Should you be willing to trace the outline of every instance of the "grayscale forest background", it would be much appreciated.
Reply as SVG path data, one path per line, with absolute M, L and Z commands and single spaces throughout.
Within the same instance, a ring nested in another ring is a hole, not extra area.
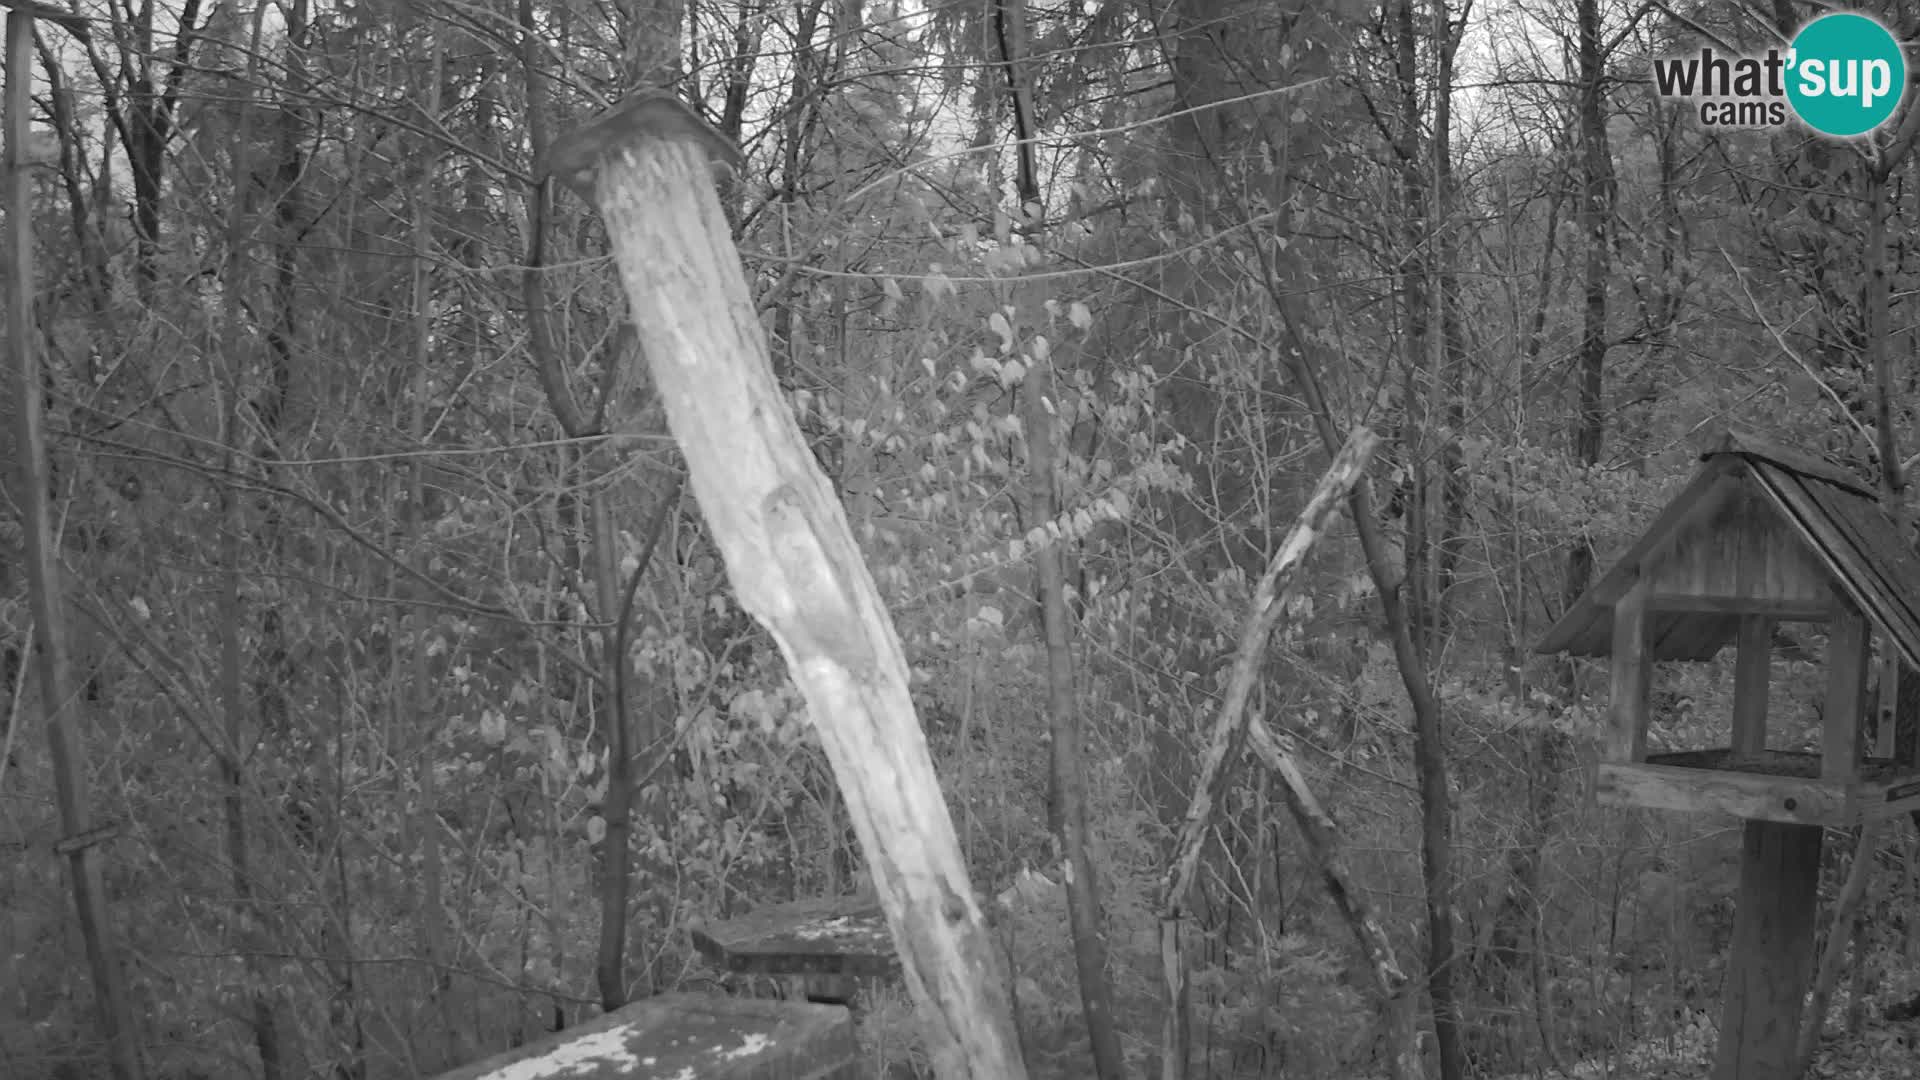
M 1364 423 L 1387 438 L 1370 472 L 1399 604 L 1386 608 L 1344 514 L 1317 548 L 1253 706 L 1297 742 L 1371 904 L 1419 980 L 1435 1076 L 1556 1075 L 1582 1061 L 1652 1070 L 1711 1050 L 1740 844 L 1726 821 L 1596 808 L 1590 790 L 1606 666 L 1534 656 L 1532 644 L 1693 472 L 1698 434 L 1732 422 L 1880 477 L 1883 429 L 1901 458 L 1919 451 L 1920 191 L 1913 156 L 1781 130 L 1713 131 L 1652 94 L 1648 58 L 1698 46 L 1697 28 L 1750 44 L 1813 13 L 1806 5 L 1434 0 L 1025 0 L 282 0 L 74 0 L 91 42 L 42 21 L 35 79 L 36 320 L 92 815 L 121 833 L 103 852 L 112 933 L 154 1075 L 167 1079 L 427 1076 L 595 1013 L 608 729 L 623 702 L 636 735 L 630 994 L 715 987 L 686 927 L 772 902 L 853 893 L 864 871 L 833 781 L 776 651 L 734 603 L 645 377 L 599 218 L 577 196 L 533 183 L 545 145 L 635 87 L 670 84 L 747 153 L 744 171 L 720 184 L 783 389 L 844 501 L 915 669 L 918 708 L 980 893 L 1061 875 L 1049 814 L 1048 667 L 1034 599 L 1026 450 L 1004 344 L 1047 338 L 1059 385 L 1053 477 L 1068 555 L 1076 708 L 1119 1040 L 1135 1071 L 1158 1056 L 1157 888 L 1256 579 L 1329 460 L 1299 375 L 1311 371 L 1340 430 Z M 1229 786 L 1196 889 L 1195 1077 L 1377 1076 L 1379 1003 L 1270 778 L 1243 767 Z M 9 467 L 0 522 L 0 1076 L 76 1080 L 106 1074 L 71 897 L 31 654 L 16 477 Z M 1836 1002 L 1854 1075 L 1911 1076 L 1914 1037 L 1882 1017 L 1920 993 L 1920 839 L 1906 821 L 1879 834 L 1859 945 Z M 1036 1076 L 1090 1076 L 1072 934 L 1057 890 L 999 905 L 1022 1033 Z M 1701 746 L 1727 719 L 1730 659 L 1661 673 L 1655 743 Z M 1799 631 L 1779 643 L 1773 712 L 1783 730 L 1815 730 L 1824 639 Z M 883 987 L 862 1008 L 862 1039 L 896 1077 L 920 1067 L 908 1000 Z M 1018 205 L 1015 107 L 1034 118 L 1039 218 Z M 1836 892 L 1853 845 L 1833 841 L 1823 894 Z

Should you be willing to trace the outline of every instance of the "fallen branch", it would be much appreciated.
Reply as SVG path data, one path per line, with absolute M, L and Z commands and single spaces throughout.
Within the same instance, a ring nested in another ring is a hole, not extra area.
M 1167 1006 L 1162 1035 L 1162 1075 L 1165 1080 L 1180 1080 L 1186 1065 L 1185 965 L 1181 931 L 1203 844 L 1233 753 L 1247 726 L 1248 704 L 1265 660 L 1268 642 L 1297 586 L 1297 575 L 1333 510 L 1357 486 L 1379 441 L 1377 434 L 1357 426 L 1329 467 L 1255 589 L 1252 609 L 1241 633 L 1224 698 L 1209 735 L 1194 793 L 1166 873 L 1161 896 L 1160 942 Z

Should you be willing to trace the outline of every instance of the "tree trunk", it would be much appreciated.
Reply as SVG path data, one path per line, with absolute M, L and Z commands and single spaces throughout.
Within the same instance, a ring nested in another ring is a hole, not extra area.
M 1087 813 L 1087 779 L 1080 718 L 1076 707 L 1063 547 L 1064 540 L 1046 538 L 1034 552 L 1037 592 L 1045 644 L 1051 792 L 1049 821 L 1064 863 L 1066 896 L 1084 1019 L 1087 1025 L 1095 1075 L 1102 1080 L 1120 1080 L 1126 1074 L 1109 977 L 1102 901 L 1090 849 Z M 1037 133 L 1027 56 L 1024 0 L 997 0 L 993 12 L 1016 137 L 1016 196 L 1028 225 L 1038 230 L 1044 218 L 1032 137 Z M 1059 509 L 1053 417 L 1057 414 L 1053 356 L 1034 337 L 1022 391 L 1029 473 L 1028 528 L 1048 531 Z
M 1426 394 L 1433 389 L 1419 377 L 1428 355 L 1429 336 L 1443 331 L 1429 322 L 1439 300 L 1428 295 L 1433 218 L 1427 179 L 1421 165 L 1421 116 L 1414 0 L 1400 0 L 1393 12 L 1399 129 L 1394 147 L 1401 173 L 1406 251 L 1401 272 L 1403 334 L 1402 427 L 1399 440 L 1404 476 L 1404 606 L 1398 617 L 1404 624 L 1404 655 L 1394 609 L 1402 607 L 1401 589 L 1379 585 L 1404 683 L 1422 687 L 1415 699 L 1415 764 L 1421 794 L 1422 872 L 1428 936 L 1427 979 L 1442 1080 L 1462 1080 L 1464 1069 L 1454 977 L 1454 920 L 1452 908 L 1451 813 L 1443 721 L 1438 700 L 1430 691 L 1428 666 L 1434 645 L 1434 600 L 1429 569 L 1431 545 Z M 1323 430 L 1323 441 L 1331 442 L 1330 430 Z
M 428 1043 L 427 1060 L 419 1064 L 426 1072 L 457 1065 L 467 1054 L 452 995 L 452 954 L 449 950 L 440 813 L 437 790 L 439 730 L 429 695 L 432 684 L 428 661 L 434 619 L 424 584 L 430 571 L 425 473 L 426 400 L 433 361 L 432 219 L 430 211 L 440 154 L 430 153 L 412 193 L 413 293 L 413 376 L 408 394 L 409 430 L 414 455 L 405 493 L 404 532 L 414 543 L 417 577 L 409 584 L 416 599 L 410 614 L 412 636 L 407 658 L 409 672 L 403 686 L 395 686 L 394 702 L 401 711 L 395 731 L 413 730 L 413 770 L 419 794 L 412 827 L 420 861 L 420 907 L 417 930 L 424 961 L 428 1020 L 438 1025 L 438 1038 Z M 431 33 L 432 58 L 425 75 L 425 113 L 439 117 L 444 54 L 438 30 Z
M 1087 803 L 1086 757 L 1075 698 L 1069 618 L 1066 604 L 1062 541 L 1044 542 L 1034 556 L 1045 644 L 1051 790 L 1050 826 L 1059 844 L 1066 873 L 1064 882 L 1083 1010 L 1091 1044 L 1095 1075 L 1104 1080 L 1119 1080 L 1126 1075 L 1107 970 L 1107 950 L 1102 901 L 1090 850 Z M 1045 529 L 1060 510 L 1054 486 L 1052 405 L 1053 393 L 1052 359 L 1036 355 L 1023 386 L 1031 490 L 1029 528 Z
M 1446 428 L 1445 441 L 1438 449 L 1439 475 L 1437 479 L 1439 510 L 1434 547 L 1435 567 L 1431 589 L 1430 641 L 1436 648 L 1450 629 L 1449 599 L 1468 541 L 1461 535 L 1470 487 L 1461 444 L 1467 429 L 1467 409 L 1463 385 L 1466 368 L 1466 343 L 1455 264 L 1458 235 L 1450 139 L 1454 62 L 1464 25 L 1456 32 L 1446 0 L 1433 0 L 1433 47 L 1437 53 L 1431 147 L 1433 183 L 1430 215 L 1429 346 L 1433 358 L 1430 393 L 1440 402 Z
M 1423 120 L 1418 76 L 1414 0 L 1399 0 L 1393 11 L 1395 70 L 1399 128 L 1393 147 L 1401 176 L 1402 218 L 1399 284 L 1401 329 L 1400 426 L 1396 439 L 1402 476 L 1397 486 L 1404 526 L 1404 595 L 1415 648 L 1424 661 L 1432 655 L 1429 494 L 1426 429 L 1430 381 L 1421 377 L 1428 361 L 1429 337 L 1439 330 L 1430 320 L 1436 309 L 1428 268 L 1433 260 L 1429 179 L 1422 166 L 1421 135 Z
M 601 917 L 594 972 L 602 1010 L 610 1013 L 627 1003 L 628 908 L 631 895 L 632 784 L 633 730 L 622 696 L 614 692 L 626 658 L 614 655 L 614 622 L 620 591 L 607 486 L 581 477 L 586 492 L 574 516 L 578 573 L 589 584 L 593 620 L 599 624 L 599 680 L 589 690 L 599 704 L 606 733 L 607 784 L 599 812 L 606 829 L 599 843 L 599 878 L 597 889 Z M 552 199 L 545 183 L 528 192 L 529 253 L 521 281 L 530 327 L 529 352 L 556 421 L 570 440 L 603 434 L 614 385 L 624 374 L 615 369 L 600 384 L 607 392 L 586 411 L 572 390 L 552 323 L 553 311 L 545 286 L 544 255 L 552 233 Z M 520 0 L 517 11 L 523 37 L 522 57 L 527 85 L 527 126 L 537 168 L 548 152 L 548 87 L 531 0 Z M 593 454 L 569 455 L 571 466 L 586 474 Z M 623 357 L 610 349 L 605 362 L 618 366 Z
M 1412 625 L 1401 595 L 1400 568 L 1394 565 L 1376 514 L 1370 483 L 1363 478 L 1352 491 L 1350 512 L 1381 606 L 1396 664 L 1414 716 L 1416 766 L 1422 805 L 1422 855 L 1428 927 L 1428 985 L 1435 1002 L 1436 1028 L 1447 1027 L 1449 1044 L 1458 1049 L 1451 971 L 1455 952 L 1449 780 L 1444 749 L 1442 712 L 1425 663 L 1414 643 Z M 1340 444 L 1339 430 L 1317 371 L 1309 360 L 1312 348 L 1291 305 L 1296 302 L 1270 280 L 1269 287 L 1287 330 L 1289 342 L 1277 352 L 1291 371 L 1324 447 L 1332 454 Z
M 654 383 L 741 606 L 769 630 L 803 696 L 848 805 L 938 1074 L 951 1080 L 1024 1080 L 1003 971 L 972 889 L 908 688 L 906 658 L 842 511 L 773 379 L 765 341 L 720 203 L 706 174 L 712 160 L 738 164 L 738 154 L 671 94 L 643 92 L 553 146 L 552 175 L 592 198 L 602 214 Z
M 94 833 L 87 767 L 78 731 L 81 700 L 74 692 L 67 648 L 67 615 L 48 487 L 49 464 L 33 302 L 32 213 L 26 152 L 30 113 L 32 15 L 16 11 L 7 13 L 4 117 L 6 162 L 7 330 L 14 374 L 15 440 L 28 589 L 40 675 L 39 697 L 51 753 L 63 840 L 56 848 L 65 854 L 88 966 L 93 980 L 102 1039 L 115 1080 L 138 1080 L 143 1075 L 138 1036 L 111 930 L 98 844 L 103 837 Z
M 246 784 L 239 749 L 250 745 L 243 642 L 247 613 L 239 588 L 243 573 L 242 538 L 247 535 L 246 502 L 238 486 L 230 482 L 220 488 L 226 526 L 221 549 L 224 569 L 220 683 L 226 742 L 217 756 L 224 786 L 225 843 L 233 890 L 239 950 L 250 985 L 248 989 L 252 1032 L 264 1080 L 279 1080 L 288 1070 L 267 961 L 269 950 L 262 911 L 258 906 L 251 860 Z M 229 476 L 238 475 L 242 455 L 251 456 L 243 420 L 241 394 L 247 352 L 243 298 L 247 294 L 248 264 L 241 253 L 250 206 L 237 194 L 247 190 L 253 166 L 251 152 L 255 111 L 250 93 L 243 100 L 231 171 L 235 197 L 229 209 L 223 283 L 225 331 L 225 402 L 222 439 Z M 263 8 L 254 15 L 248 75 L 258 74 Z

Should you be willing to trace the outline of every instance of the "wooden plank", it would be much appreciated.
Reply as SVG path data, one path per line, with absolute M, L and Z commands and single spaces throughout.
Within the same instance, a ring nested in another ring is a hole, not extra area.
M 1873 756 L 1883 759 L 1893 759 L 1896 746 L 1896 723 L 1902 668 L 1896 651 L 1890 642 L 1884 647 L 1879 669 L 1879 680 L 1873 708 L 1876 713 Z
M 1666 659 L 1690 659 L 1697 650 L 1710 649 L 1717 651 L 1720 645 L 1714 632 L 1714 620 L 1678 613 L 1653 611 L 1650 593 L 1648 607 L 1647 638 L 1649 658 L 1655 661 Z
M 693 927 L 690 935 L 696 948 L 718 966 L 735 973 L 795 978 L 809 1000 L 843 1004 L 851 1000 L 861 978 L 895 978 L 901 970 L 891 931 L 883 912 L 870 902 L 817 900 L 770 906 L 740 918 Z
M 83 43 L 91 40 L 89 27 L 85 19 L 70 12 L 50 5 L 24 0 L 4 0 L 0 6 L 26 19 L 37 19 L 53 23 L 60 26 Z
M 1751 754 L 1766 749 L 1773 621 L 1765 616 L 1744 616 L 1740 621 L 1735 667 L 1731 747 L 1736 754 Z
M 1648 591 L 1645 581 L 1636 581 L 1620 598 L 1613 609 L 1613 640 L 1611 654 L 1611 690 L 1607 758 L 1618 763 L 1644 760 L 1652 673 L 1652 664 L 1648 649 L 1648 614 L 1645 603 Z
M 1720 813 L 1739 818 L 1797 824 L 1844 825 L 1857 816 L 1843 789 L 1831 788 L 1817 780 L 1639 763 L 1634 764 L 1609 762 L 1599 765 L 1595 795 L 1602 804 L 1695 813 Z
M 1835 782 L 1850 782 L 1858 777 L 1862 748 L 1862 725 L 1869 654 L 1867 625 L 1864 617 L 1848 604 L 1830 624 L 1827 657 L 1828 681 L 1822 713 L 1822 779 Z
M 850 905 L 832 901 L 803 901 L 767 907 L 742 917 L 701 926 L 691 932 L 695 946 L 729 971 L 777 975 L 823 973 L 887 977 L 899 974 L 899 961 L 883 911 L 871 904 Z
M 1738 622 L 1738 615 L 1707 614 L 1676 612 L 1656 612 L 1649 616 L 1649 656 L 1656 662 L 1672 660 L 1700 661 L 1713 658 L 1733 638 Z
M 1834 567 L 1836 584 L 1891 638 L 1911 663 L 1920 663 L 1920 609 L 1913 592 L 1915 576 L 1901 570 L 1920 566 L 1902 553 L 1898 535 L 1877 505 L 1794 475 L 1763 469 L 1755 471 L 1760 484 L 1779 503 L 1804 540 Z
M 1794 1051 L 1803 1001 L 1812 973 L 1817 884 L 1823 828 L 1749 820 L 1744 828 L 1739 897 L 1725 989 L 1725 1002 L 1713 1080 L 1794 1080 Z
M 1832 616 L 1834 609 L 1833 593 L 1828 588 L 1821 599 L 1814 601 L 1799 599 L 1772 599 L 1738 596 L 1681 596 L 1676 594 L 1655 592 L 1649 598 L 1649 610 L 1662 613 L 1679 613 L 1693 615 L 1762 615 L 1781 621 L 1823 622 Z
M 1610 639 L 1607 630 L 1611 608 L 1637 578 L 1638 566 L 1655 552 L 1679 523 L 1691 517 L 1705 500 L 1722 497 L 1717 488 L 1727 477 L 1745 467 L 1740 458 L 1730 455 L 1711 460 L 1692 481 L 1669 502 L 1639 540 L 1593 586 L 1567 609 L 1534 648 L 1540 654 L 1566 653 L 1575 656 L 1606 656 Z
M 1912 663 L 1920 661 L 1920 591 L 1920 559 L 1903 541 L 1899 524 L 1876 503 L 1848 497 L 1831 491 L 1811 489 L 1808 495 L 1829 514 L 1837 532 L 1852 542 L 1855 565 L 1860 568 L 1860 591 L 1871 594 L 1882 614 L 1877 620 L 1889 635 L 1892 645 Z M 1876 607 L 1862 607 L 1872 615 Z
M 844 1008 L 780 1001 L 707 995 L 677 994 L 646 999 L 529 1044 L 443 1074 L 437 1080 L 739 1080 L 854 1080 L 859 1057 L 850 1011 Z
M 1907 816 L 1911 813 L 1920 812 L 1920 775 L 1912 779 L 1889 785 L 1874 798 L 1863 799 L 1862 817 L 1880 819 Z
M 1796 535 L 1786 513 L 1751 480 L 1727 481 L 1721 486 L 1738 493 L 1698 509 L 1679 526 L 1666 545 L 1642 567 L 1655 595 L 1769 602 L 1795 608 L 1823 609 L 1830 592 L 1827 565 Z
M 1894 733 L 1892 752 L 1888 755 L 1891 762 L 1903 771 L 1920 770 L 1920 671 L 1902 666 L 1894 684 L 1894 689 L 1888 693 L 1896 700 L 1890 724 Z
M 1725 453 L 1743 454 L 1759 458 L 1791 471 L 1818 478 L 1860 494 L 1870 496 L 1873 492 L 1861 479 L 1840 465 L 1746 430 L 1730 429 L 1711 435 L 1702 446 L 1701 457 L 1706 458 Z
M 1802 539 L 1786 514 L 1760 490 L 1759 482 L 1750 480 L 1746 485 L 1749 495 L 1747 511 L 1740 534 L 1740 560 L 1737 566 L 1735 595 L 1790 604 L 1802 601 L 1818 610 L 1831 607 L 1832 575 L 1826 563 Z

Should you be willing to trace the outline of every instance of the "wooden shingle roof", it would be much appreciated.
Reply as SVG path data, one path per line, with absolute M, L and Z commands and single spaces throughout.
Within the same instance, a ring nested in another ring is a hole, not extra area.
M 1792 561 L 1809 560 L 1835 592 L 1856 606 L 1910 666 L 1920 668 L 1920 563 L 1873 491 L 1843 468 L 1743 432 L 1728 432 L 1714 438 L 1702 452 L 1703 471 L 1664 510 L 1624 557 L 1567 610 L 1536 647 L 1536 652 L 1592 656 L 1611 655 L 1613 606 L 1644 571 L 1661 563 L 1687 535 L 1721 528 L 1769 534 L 1764 539 L 1786 549 Z M 1667 610 L 1657 606 L 1650 614 L 1649 640 L 1655 660 L 1706 660 L 1735 638 L 1740 615 L 1731 610 Z

